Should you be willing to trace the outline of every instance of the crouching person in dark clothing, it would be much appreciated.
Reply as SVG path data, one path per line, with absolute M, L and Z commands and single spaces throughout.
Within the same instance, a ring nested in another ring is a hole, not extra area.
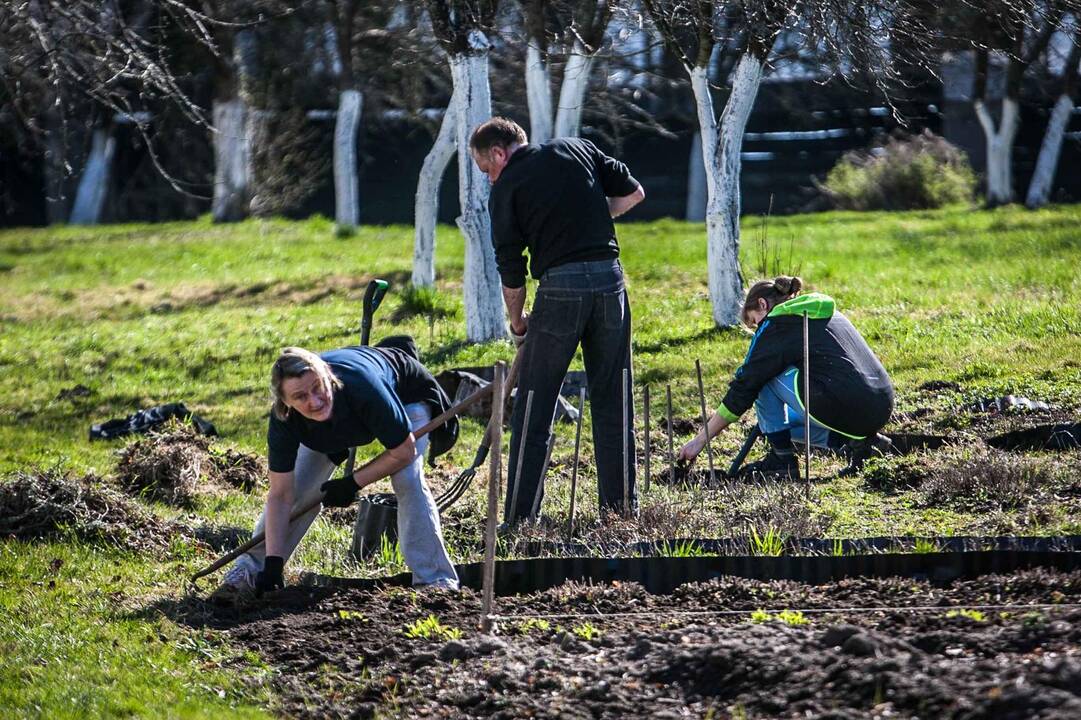
M 624 164 L 602 152 L 588 140 L 561 137 L 541 145 L 529 144 L 522 128 L 506 118 L 493 118 L 474 129 L 470 143 L 473 159 L 492 183 L 489 205 L 496 258 L 512 332 L 525 347 L 512 422 L 506 513 L 510 522 L 530 516 L 543 488 L 543 478 L 557 397 L 572 358 L 581 344 L 591 403 L 601 511 L 622 511 L 624 504 L 624 447 L 634 448 L 632 421 L 625 424 L 622 403 L 625 376 L 628 394 L 633 383 L 630 373 L 631 317 L 613 219 L 640 203 L 645 193 Z M 530 274 L 539 282 L 530 315 L 525 313 L 526 250 Z M 628 506 L 637 507 L 632 458 Z M 534 394 L 526 427 L 525 409 L 529 391 Z
M 454 442 L 433 434 L 417 439 L 412 432 L 432 420 L 433 410 L 444 411 L 450 403 L 428 371 L 408 353 L 396 348 L 354 346 L 317 355 L 301 348 L 286 348 L 271 368 L 271 386 L 274 399 L 268 430 L 270 488 L 264 512 L 255 526 L 256 533 L 266 530 L 266 541 L 237 559 L 214 598 L 225 601 L 247 591 L 261 592 L 283 587 L 283 567 L 318 514 L 319 506 L 290 523 L 289 518 L 295 510 L 322 498 L 322 506 L 346 507 L 356 499 L 358 490 L 389 475 L 398 503 L 398 535 L 405 561 L 412 571 L 414 584 L 458 589 L 458 578 L 443 541 L 438 510 L 423 476 L 424 453 L 432 436 L 440 437 L 441 452 Z M 366 445 L 376 440 L 388 450 L 346 477 L 330 480 L 335 467 L 347 457 L 349 448 Z M 439 428 L 456 438 L 456 426 Z
M 743 321 L 756 330 L 743 363 L 737 370 L 722 403 L 706 425 L 711 439 L 754 405 L 760 429 L 771 445 L 765 459 L 745 466 L 743 473 L 798 478 L 799 464 L 793 449 L 793 439 L 804 442 L 803 313 L 808 315 L 811 411 L 810 425 L 811 445 L 841 452 L 851 459 L 843 474 L 857 472 L 871 453 L 887 449 L 890 441 L 877 433 L 887 422 L 893 409 L 894 389 L 886 370 L 848 319 L 835 309 L 835 300 L 821 293 L 799 294 L 803 284 L 799 277 L 782 276 L 770 281 L 759 281 L 748 291 L 743 310 Z M 701 432 L 681 449 L 679 459 L 691 463 L 705 446 L 706 436 Z

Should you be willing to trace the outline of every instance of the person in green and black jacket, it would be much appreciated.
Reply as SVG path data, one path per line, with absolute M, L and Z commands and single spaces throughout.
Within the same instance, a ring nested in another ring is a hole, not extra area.
M 804 442 L 803 333 L 803 312 L 808 313 L 810 369 L 811 445 L 839 451 L 851 459 L 843 474 L 857 472 L 870 454 L 888 448 L 889 440 L 878 433 L 891 416 L 895 393 L 887 371 L 849 320 L 835 309 L 835 300 L 821 293 L 799 294 L 803 284 L 801 278 L 784 276 L 755 283 L 748 292 L 742 314 L 744 323 L 756 330 L 743 363 L 739 366 L 716 413 L 708 420 L 707 427 L 711 439 L 754 405 L 760 430 L 769 441 L 770 451 L 763 460 L 744 466 L 744 474 L 799 477 L 799 466 L 792 440 Z M 682 448 L 678 457 L 683 463 L 693 462 L 705 445 L 706 435 L 702 431 Z

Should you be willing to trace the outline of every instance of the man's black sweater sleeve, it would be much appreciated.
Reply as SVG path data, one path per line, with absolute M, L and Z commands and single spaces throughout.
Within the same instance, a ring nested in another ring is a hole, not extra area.
M 787 357 L 787 349 L 792 345 L 785 337 L 787 329 L 772 320 L 767 323 L 754 338 L 743 364 L 738 368 L 717 412 L 732 423 L 751 408 L 763 387 L 771 380 L 779 375 L 789 366 L 795 363 L 795 359 Z
M 489 199 L 490 216 L 492 225 L 492 241 L 494 246 L 498 271 L 501 277 L 502 285 L 509 288 L 518 288 L 524 286 L 527 267 L 527 261 L 523 254 L 526 246 L 517 224 L 513 206 L 513 194 L 507 189 L 497 184 L 492 189 Z
M 606 197 L 626 197 L 637 191 L 640 186 L 638 182 L 631 174 L 628 167 L 622 162 L 605 154 L 589 141 L 584 141 L 589 144 L 593 151 L 602 188 Z

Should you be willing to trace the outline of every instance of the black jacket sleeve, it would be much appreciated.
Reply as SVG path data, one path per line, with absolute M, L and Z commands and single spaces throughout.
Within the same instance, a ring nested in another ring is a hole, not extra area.
M 604 193 L 606 197 L 625 197 L 637 191 L 640 186 L 638 182 L 631 174 L 628 167 L 622 162 L 603 153 L 591 141 L 584 141 L 589 145 L 593 153 L 597 166 L 597 171 Z
M 524 286 L 525 282 L 527 263 L 524 253 L 526 245 L 518 227 L 513 205 L 513 193 L 507 188 L 496 184 L 492 189 L 489 199 L 489 210 L 492 226 L 492 240 L 495 252 L 498 270 L 503 286 L 510 288 L 518 288 Z
M 789 335 L 791 330 L 774 320 L 767 320 L 753 339 L 743 363 L 737 370 L 722 401 L 722 407 L 718 409 L 720 414 L 730 421 L 736 420 L 752 407 L 759 393 L 766 384 L 796 362 L 799 358 L 789 357 L 792 345 Z

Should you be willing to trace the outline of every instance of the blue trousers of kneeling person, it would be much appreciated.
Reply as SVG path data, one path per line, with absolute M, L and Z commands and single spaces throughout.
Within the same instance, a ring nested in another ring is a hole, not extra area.
M 762 389 L 757 397 L 754 405 L 760 430 L 775 445 L 787 432 L 789 439 L 804 442 L 804 407 L 797 390 L 800 379 L 798 367 L 791 366 L 768 382 Z M 829 447 L 830 430 L 816 422 L 812 415 L 810 426 L 812 447 Z

